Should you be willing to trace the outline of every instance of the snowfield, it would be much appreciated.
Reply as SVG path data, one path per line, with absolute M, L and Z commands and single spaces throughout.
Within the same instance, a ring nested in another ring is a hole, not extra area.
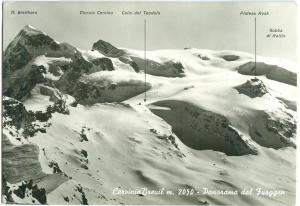
M 265 57 L 258 57 L 258 66 L 254 67 L 252 54 L 235 51 L 218 51 L 195 49 L 147 51 L 147 62 L 143 56 L 143 52 L 124 48 L 117 48 L 104 41 L 98 41 L 90 51 L 76 50 L 67 50 L 58 43 L 56 50 L 65 55 L 55 56 L 47 56 L 46 52 L 36 55 L 20 68 L 7 70 L 3 94 L 11 98 L 4 100 L 3 153 L 3 171 L 8 188 L 3 198 L 3 202 L 34 203 L 46 200 L 47 204 L 137 204 L 254 205 L 294 205 L 296 193 L 296 123 L 297 115 L 296 100 L 297 92 L 295 67 L 291 64 Z M 40 81 L 20 84 L 13 78 L 28 77 L 35 68 L 34 66 L 41 66 L 43 77 Z M 127 190 L 143 190 L 143 188 L 155 191 L 162 190 L 173 190 L 175 195 L 159 195 L 135 192 L 126 195 L 122 193 Z M 29 195 L 24 198 L 17 191 L 21 184 L 30 180 L 40 189 L 32 188 L 30 184 L 24 187 Z M 21 43 L 28 37 L 18 36 L 8 47 L 5 56 L 10 56 L 15 45 L 22 39 Z M 26 27 L 27 35 L 33 36 L 41 33 L 30 27 Z M 190 195 L 179 194 L 180 189 L 194 190 L 195 194 Z M 253 195 L 241 195 L 240 191 L 254 189 Z M 238 191 L 237 195 L 221 195 L 225 191 Z M 145 65 L 147 65 L 147 83 L 144 82 Z M 56 76 L 50 70 L 51 65 L 56 69 Z M 25 46 L 30 54 L 31 47 Z M 47 46 L 39 50 L 47 51 Z M 224 191 L 216 194 L 212 191 Z M 25 154 L 17 154 L 23 150 Z

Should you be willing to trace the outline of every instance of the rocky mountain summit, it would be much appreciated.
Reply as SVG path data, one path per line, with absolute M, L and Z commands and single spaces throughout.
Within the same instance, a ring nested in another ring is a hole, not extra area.
M 92 50 L 96 50 L 103 54 L 103 55 L 111 57 L 119 57 L 126 53 L 125 52 L 117 48 L 109 43 L 102 40 L 99 40 L 93 44 Z
M 293 205 L 295 194 L 294 183 L 297 113 L 296 101 L 297 87 L 297 74 L 290 68 L 266 57 L 261 57 L 261 62 L 254 63 L 251 54 L 235 51 L 215 51 L 192 48 L 177 50 L 165 50 L 147 51 L 147 59 L 144 59 L 144 52 L 130 49 L 119 48 L 103 40 L 92 43 L 91 50 L 84 51 L 65 43 L 58 42 L 45 33 L 31 26 L 25 26 L 7 47 L 3 55 L 3 131 L 2 172 L 4 180 L 2 202 L 29 204 L 157 204 L 203 204 L 272 205 L 281 202 Z M 279 200 L 278 197 L 253 196 L 250 202 L 247 196 L 239 196 L 229 199 L 225 196 L 202 195 L 198 196 L 152 196 L 141 192 L 130 196 L 113 194 L 113 192 L 126 188 L 148 188 L 154 190 L 161 188 L 183 188 L 196 190 L 205 186 L 212 189 L 221 189 L 262 188 L 267 185 L 273 188 L 282 188 L 290 192 Z M 256 181 L 245 178 L 245 174 L 256 177 Z
M 9 44 L 4 53 L 3 60 L 3 68 L 4 74 L 3 72 L 4 77 L 13 72 L 21 69 L 33 59 L 37 56 L 47 54 L 48 57 L 60 57 L 62 56 L 68 58 L 72 56 L 74 52 L 75 48 L 70 45 L 65 43 L 61 44 L 57 42 L 50 37 L 46 34 L 30 26 L 25 26 L 19 33 L 11 43 Z

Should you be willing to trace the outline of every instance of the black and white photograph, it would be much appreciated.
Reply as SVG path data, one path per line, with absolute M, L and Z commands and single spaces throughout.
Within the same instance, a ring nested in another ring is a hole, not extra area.
M 2 5 L 2 131 L 1 163 L 2 204 L 95 205 L 173 205 L 296 206 L 297 100 L 297 4 L 292 1 L 286 2 L 250 1 L 236 2 L 174 1 L 170 2 L 156 1 L 76 1 L 72 2 L 56 1 L 4 1 Z

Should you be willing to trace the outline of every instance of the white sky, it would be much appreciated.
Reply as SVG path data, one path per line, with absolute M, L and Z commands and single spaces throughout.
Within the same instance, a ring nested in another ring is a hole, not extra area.
M 45 32 L 59 42 L 67 42 L 81 49 L 91 49 L 93 43 L 100 39 L 107 41 L 116 46 L 137 49 L 143 49 L 143 20 L 147 18 L 147 46 L 149 50 L 162 49 L 181 49 L 185 47 L 191 47 L 203 49 L 226 50 L 239 50 L 254 53 L 254 17 L 248 16 L 240 16 L 240 11 L 269 11 L 270 16 L 257 16 L 257 51 L 258 55 L 275 57 L 295 61 L 296 57 L 297 22 L 297 9 L 295 3 L 281 2 L 255 2 L 251 3 L 241 2 L 237 3 L 221 2 L 207 3 L 201 2 L 128 2 L 7 2 L 4 4 L 3 19 L 3 38 L 4 50 L 9 43 L 25 25 L 29 24 Z M 160 11 L 161 16 L 122 16 L 121 11 L 134 11 L 139 10 Z M 282 28 L 286 38 L 283 39 L 269 39 L 265 37 L 270 28 Z M 80 10 L 89 11 L 114 11 L 114 16 L 88 15 L 79 15 Z M 39 15 L 10 15 L 11 10 L 32 10 L 37 11 Z

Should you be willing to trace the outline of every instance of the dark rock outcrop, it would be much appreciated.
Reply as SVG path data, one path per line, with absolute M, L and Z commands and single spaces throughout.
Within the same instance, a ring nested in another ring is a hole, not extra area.
M 27 97 L 36 84 L 45 82 L 45 78 L 44 75 L 46 70 L 43 66 L 29 65 L 29 67 L 28 67 L 23 70 L 18 70 L 9 78 L 4 79 L 3 90 L 4 95 L 10 97 L 20 100 L 22 100 Z
M 40 204 L 45 204 L 47 203 L 46 190 L 43 188 L 39 188 L 35 183 L 34 185 L 32 180 L 28 181 L 30 182 L 24 181 L 23 181 L 19 187 L 17 189 L 13 190 L 13 193 L 20 198 L 22 199 L 26 198 L 25 197 L 30 190 L 31 192 L 32 197 L 38 200 Z
M 72 94 L 77 101 L 81 104 L 88 105 L 96 103 L 111 102 L 121 102 L 139 94 L 143 93 L 151 88 L 150 82 L 145 85 L 143 81 L 138 81 L 114 83 L 110 83 L 106 85 L 97 85 L 96 83 L 92 83 L 81 80 L 83 81 L 78 81 L 74 88 L 74 93 Z
M 39 124 L 35 124 L 36 121 L 43 122 L 47 122 L 52 116 L 54 112 L 65 114 L 69 114 L 69 111 L 65 101 L 61 100 L 56 101 L 54 104 L 47 107 L 46 112 L 40 111 L 35 112 L 31 111 L 27 111 L 22 103 L 12 98 L 4 97 L 3 102 L 3 115 L 4 119 L 3 123 L 3 127 L 15 127 L 18 132 L 21 129 L 22 134 L 25 138 L 34 136 L 38 132 L 46 133 L 46 127 L 50 127 L 50 124 L 45 124 L 41 125 Z
M 81 195 L 82 199 L 81 204 L 84 205 L 88 205 L 88 201 L 86 197 L 86 194 L 85 194 L 81 185 L 78 185 L 77 188 L 78 191 Z
M 286 108 L 294 111 L 297 111 L 297 103 L 296 101 L 292 101 L 281 97 L 277 97 L 277 99 L 281 101 L 285 106 Z
M 128 64 L 133 68 L 135 72 L 139 72 L 140 70 L 137 64 L 129 57 L 125 56 L 121 56 L 120 58 L 119 56 L 119 60 L 124 63 L 127 64 Z
M 101 68 L 101 70 L 106 71 L 113 71 L 114 69 L 112 61 L 108 58 L 95 58 L 97 59 L 93 59 L 91 62 L 96 65 L 96 66 Z
M 3 60 L 3 76 L 4 78 L 8 76 L 8 74 L 24 67 L 33 57 L 21 43 L 18 42 L 14 45 L 9 45 L 5 52 L 4 51 Z
M 52 74 L 57 77 L 60 77 L 63 73 L 60 66 L 56 64 L 51 64 L 50 63 L 48 72 Z
M 44 82 L 46 80 L 45 77 L 46 68 L 42 66 L 38 66 L 34 65 L 34 60 L 37 56 L 44 55 L 48 57 L 66 57 L 68 58 L 73 56 L 75 48 L 67 44 L 60 44 L 58 43 L 46 34 L 33 28 L 29 26 L 25 26 L 8 46 L 5 51 L 3 55 L 3 75 L 4 79 L 3 84 L 3 91 L 4 95 L 21 100 L 27 97 L 33 87 L 38 83 Z M 54 75 L 61 75 L 60 70 L 53 64 L 50 68 Z
M 51 160 L 48 164 L 49 167 L 53 169 L 53 173 L 62 173 L 62 171 L 59 166 L 57 162 L 52 160 L 52 162 Z
M 270 112 L 262 111 L 257 111 L 255 116 L 250 126 L 249 132 L 252 139 L 260 145 L 266 147 L 270 148 L 279 149 L 285 147 L 296 147 L 294 137 L 295 139 L 297 125 L 295 120 L 292 115 L 284 111 L 277 110 L 279 111 Z
M 39 90 L 40 88 L 40 94 L 45 95 L 50 97 L 50 101 L 55 102 L 59 102 L 57 101 L 62 100 L 64 95 L 57 89 L 46 85 L 40 85 Z
M 78 85 L 81 85 L 81 82 L 78 80 L 85 74 L 89 74 L 101 71 L 113 71 L 114 67 L 112 61 L 108 58 L 101 58 L 93 59 L 91 62 L 86 60 L 78 50 L 74 55 L 71 60 L 71 63 L 65 66 L 64 70 L 65 70 L 64 74 L 62 76 L 56 83 L 57 88 L 63 92 L 68 93 L 66 94 L 74 95 L 74 93 L 78 93 L 77 89 Z
M 85 59 L 79 51 L 76 51 L 74 54 L 74 55 L 71 60 L 71 64 L 68 66 L 75 72 L 77 72 L 81 74 L 90 72 L 90 71 L 93 66 L 93 64 Z
M 87 141 L 88 141 L 88 139 L 84 128 L 82 128 L 82 129 L 79 135 L 80 135 L 80 142 Z
M 25 26 L 8 46 L 4 53 L 3 58 L 3 71 L 4 77 L 10 73 L 23 68 L 30 60 L 37 56 L 42 55 L 57 57 L 61 57 L 62 56 L 67 57 L 71 57 L 76 49 L 70 45 L 65 43 L 63 44 L 59 44 L 46 34 L 33 28 L 29 26 Z
M 247 82 L 243 84 L 236 87 L 234 88 L 241 94 L 243 94 L 249 96 L 250 98 L 261 97 L 266 94 L 268 93 L 267 87 L 266 87 L 262 81 L 257 78 L 252 78 L 254 79 L 247 80 Z
M 61 100 L 57 100 L 53 105 L 49 105 L 46 110 L 46 112 L 51 114 L 54 113 L 59 113 L 67 115 L 69 114 L 69 110 L 67 105 L 64 99 L 59 99 Z
M 99 40 L 93 44 L 92 50 L 96 50 L 103 54 L 104 55 L 110 57 L 119 57 L 126 53 L 124 51 L 119 49 L 111 44 L 105 41 L 101 40 Z
M 162 109 L 151 109 L 152 112 L 162 118 L 171 125 L 173 131 L 180 140 L 186 145 L 194 149 L 201 150 L 214 150 L 222 152 L 228 155 L 237 156 L 251 154 L 257 154 L 256 149 L 245 140 L 244 141 L 243 135 L 236 130 L 224 116 L 200 108 L 186 102 L 171 100 L 164 101 L 155 102 L 154 105 L 164 107 L 170 108 L 170 110 Z
M 14 126 L 18 129 L 19 129 L 25 124 L 26 120 L 27 112 L 23 104 L 20 102 L 12 98 L 4 97 L 2 102 L 3 108 L 3 116 L 4 120 L 3 123 L 3 127 L 8 126 Z
M 90 73 L 93 67 L 93 63 L 90 62 L 84 59 L 82 55 L 78 50 L 74 55 L 71 60 L 72 60 L 70 64 L 65 66 L 64 71 L 65 69 L 65 72 L 63 76 L 56 82 L 56 85 L 58 89 L 71 95 L 74 93 L 74 88 L 76 84 L 77 84 L 79 79 L 83 74 Z
M 235 61 L 240 59 L 240 57 L 236 55 L 224 55 L 220 57 L 227 61 Z
M 6 179 L 4 175 L 2 175 L 2 198 L 4 198 L 6 202 L 6 203 L 10 204 L 14 203 L 14 201 L 12 197 L 12 190 L 11 192 L 9 185 L 8 187 Z
M 247 63 L 242 65 L 237 68 L 238 72 L 241 74 L 255 76 L 260 76 L 264 75 L 269 79 L 287 84 L 294 85 L 292 86 L 297 86 L 297 74 L 293 72 L 287 70 L 276 65 L 270 65 L 263 62 L 257 62 L 255 65 L 255 62 L 249 62 Z
M 37 112 L 35 113 L 31 111 L 27 111 L 22 103 L 14 99 L 10 98 L 4 97 L 3 102 L 3 115 L 4 119 L 3 122 L 3 127 L 15 127 L 16 131 L 22 131 L 21 134 L 22 135 L 26 138 L 30 136 L 34 136 L 35 133 L 40 132 L 45 132 L 45 128 L 34 124 L 33 122 L 35 122 L 39 117 L 41 121 L 45 118 L 48 118 L 46 121 L 49 119 L 48 116 L 43 115 L 43 112 Z
M 184 77 L 184 68 L 181 62 L 167 61 L 163 63 L 159 63 L 149 59 L 145 60 L 141 58 L 137 57 L 131 57 L 132 61 L 135 62 L 135 68 L 136 66 L 139 70 L 145 70 L 145 68 L 147 68 L 146 71 L 147 74 L 150 74 L 155 76 L 172 77 Z
M 205 61 L 210 60 L 210 58 L 206 56 L 201 54 L 197 54 L 196 56 Z

